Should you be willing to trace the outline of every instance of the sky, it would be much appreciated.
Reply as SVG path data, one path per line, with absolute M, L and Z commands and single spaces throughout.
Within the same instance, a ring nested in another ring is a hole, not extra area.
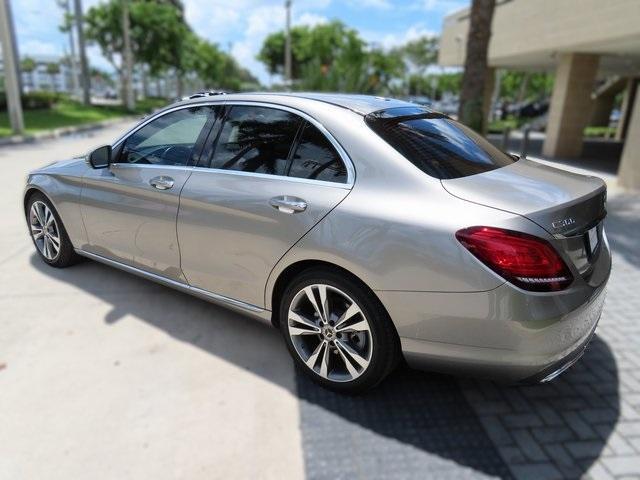
M 444 16 L 468 5 L 468 0 L 298 0 L 292 0 L 292 25 L 314 25 L 337 18 L 360 33 L 361 37 L 382 47 L 389 48 L 424 35 L 434 35 L 440 32 Z M 225 50 L 229 50 L 239 63 L 250 70 L 265 85 L 278 79 L 272 79 L 262 64 L 255 59 L 265 37 L 271 33 L 283 29 L 285 20 L 284 0 L 183 0 L 187 20 L 196 33 L 216 43 Z M 58 27 L 62 20 L 63 12 L 55 0 L 11 0 L 20 55 L 62 55 L 69 51 L 68 36 L 60 32 Z M 89 47 L 88 54 L 91 65 L 112 72 L 110 65 L 101 55 L 98 47 Z M 85 11 L 102 0 L 83 0 Z

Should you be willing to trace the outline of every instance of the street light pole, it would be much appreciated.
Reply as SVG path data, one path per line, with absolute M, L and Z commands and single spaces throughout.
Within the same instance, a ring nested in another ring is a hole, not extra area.
M 14 41 L 14 36 L 13 23 L 9 0 L 0 0 L 0 40 L 2 48 L 5 85 L 10 123 L 14 134 L 22 134 L 24 130 L 24 124 L 21 101 L 19 75 L 19 68 Z
M 85 44 L 83 22 L 83 13 L 81 0 L 75 0 L 74 4 L 75 8 L 75 20 L 76 24 L 79 53 L 82 80 L 83 102 L 86 105 L 90 105 L 91 102 L 90 89 L 91 91 L 89 70 L 87 61 Z
M 129 5 L 128 0 L 122 0 L 122 14 L 123 46 L 124 50 L 123 54 L 124 66 L 123 64 L 124 76 L 124 86 L 123 84 L 125 99 L 124 97 L 126 110 L 132 111 L 135 107 L 135 100 L 133 95 L 132 80 L 132 76 L 133 68 L 130 35 Z
M 291 0 L 285 0 L 286 16 L 285 41 L 285 81 L 289 89 L 291 89 L 292 83 L 292 62 L 291 39 L 290 23 L 291 21 Z

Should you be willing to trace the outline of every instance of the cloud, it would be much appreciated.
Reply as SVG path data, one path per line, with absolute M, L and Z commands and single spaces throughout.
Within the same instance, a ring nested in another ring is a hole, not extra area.
M 231 44 L 231 54 L 242 66 L 249 69 L 263 83 L 271 83 L 271 77 L 262 63 L 256 59 L 265 38 L 270 34 L 284 29 L 285 23 L 285 10 L 283 6 L 283 1 L 266 5 L 248 0 L 235 0 L 233 10 L 243 14 L 232 14 L 229 7 L 223 16 L 226 20 L 215 19 L 216 24 L 223 24 L 216 33 L 204 27 L 203 23 L 192 23 L 197 33 L 215 42 L 221 31 L 227 31 L 221 38 L 230 38 L 229 33 L 236 32 L 236 38 Z M 308 25 L 312 26 L 328 22 L 327 18 L 310 10 L 328 5 L 328 0 L 301 0 L 295 3 L 296 8 L 293 12 L 292 25 Z M 196 3 L 206 3 L 205 0 L 188 0 L 185 5 L 189 8 L 193 8 Z
M 304 13 L 294 20 L 294 25 L 304 25 L 312 27 L 318 25 L 326 24 L 330 21 L 326 16 L 310 13 Z
M 348 2 L 352 7 L 363 8 L 370 8 L 382 10 L 389 10 L 393 8 L 392 3 L 388 0 L 351 0 Z
M 434 31 L 427 29 L 422 23 L 418 23 L 411 26 L 405 31 L 398 33 L 389 33 L 382 35 L 377 31 L 360 31 L 362 37 L 373 45 L 380 47 L 386 50 L 397 47 L 422 37 L 432 37 L 437 35 Z
M 423 0 L 412 5 L 414 9 L 419 10 L 447 15 L 468 6 L 470 2 L 467 0 Z

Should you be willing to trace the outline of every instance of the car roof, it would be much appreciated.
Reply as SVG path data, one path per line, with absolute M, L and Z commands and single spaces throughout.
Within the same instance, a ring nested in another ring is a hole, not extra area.
M 362 115 L 366 115 L 373 112 L 390 108 L 416 106 L 412 103 L 387 97 L 368 95 L 333 93 L 293 92 L 253 92 L 249 93 L 225 94 L 204 94 L 183 100 L 173 105 L 209 102 L 213 100 L 228 101 L 260 101 L 278 103 L 286 106 L 293 100 L 307 100 L 311 102 L 322 102 L 350 110 Z

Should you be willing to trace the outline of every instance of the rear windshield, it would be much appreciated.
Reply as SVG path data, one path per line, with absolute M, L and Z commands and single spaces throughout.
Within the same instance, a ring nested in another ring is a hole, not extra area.
M 372 113 L 365 117 L 365 121 L 376 133 L 405 157 L 424 172 L 437 179 L 453 179 L 490 171 L 514 163 L 515 159 L 497 148 L 477 133 L 460 123 L 440 114 L 416 107 L 400 107 Z

